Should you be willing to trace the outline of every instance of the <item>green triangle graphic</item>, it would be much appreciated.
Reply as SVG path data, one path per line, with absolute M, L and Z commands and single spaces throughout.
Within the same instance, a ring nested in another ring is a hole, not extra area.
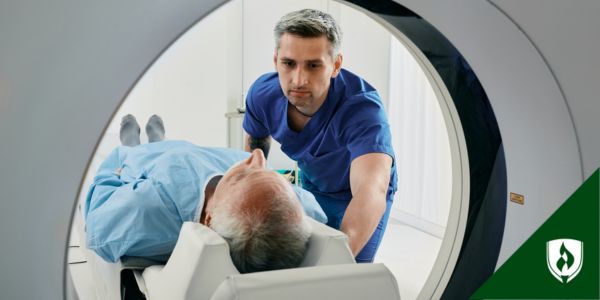
M 489 279 L 472 295 L 470 299 L 599 299 L 599 289 L 600 283 L 599 268 L 599 219 L 600 207 L 599 170 L 596 170 L 577 190 Z M 559 243 L 547 248 L 547 242 L 559 239 L 570 239 L 583 242 L 583 247 L 579 249 L 568 242 Z M 579 272 L 567 282 L 569 276 L 563 274 L 575 272 L 579 265 Z M 577 260 L 578 255 L 582 263 L 578 265 Z

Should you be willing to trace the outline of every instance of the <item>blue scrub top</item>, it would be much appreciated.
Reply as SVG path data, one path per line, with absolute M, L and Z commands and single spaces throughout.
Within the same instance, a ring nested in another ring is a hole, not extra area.
M 332 77 L 327 99 L 300 132 L 293 131 L 287 124 L 288 101 L 282 91 L 277 73 L 268 73 L 258 78 L 249 90 L 246 100 L 246 112 L 242 126 L 248 134 L 256 138 L 271 136 L 282 145 L 282 151 L 292 159 L 297 161 L 301 171 L 302 187 L 313 193 L 324 208 L 328 200 L 350 201 L 352 197 L 349 178 L 351 161 L 355 158 L 368 153 L 385 153 L 394 158 L 390 129 L 382 102 L 376 90 L 363 79 L 342 68 L 336 79 Z M 396 165 L 394 161 L 391 170 L 387 198 L 390 202 L 397 187 Z
M 176 244 L 182 224 L 187 221 L 198 222 L 204 202 L 205 185 L 215 176 L 224 174 L 232 165 L 248 157 L 249 153 L 232 149 L 199 147 L 186 141 L 164 141 L 155 143 L 144 144 L 133 147 L 121 146 L 112 151 L 100 167 L 89 190 L 84 208 L 84 217 L 86 221 L 86 237 L 87 247 L 93 250 L 106 261 L 115 262 L 123 256 L 131 256 L 142 257 L 165 262 Z M 299 189 L 294 190 L 308 215 L 322 222 L 328 220 L 312 195 Z

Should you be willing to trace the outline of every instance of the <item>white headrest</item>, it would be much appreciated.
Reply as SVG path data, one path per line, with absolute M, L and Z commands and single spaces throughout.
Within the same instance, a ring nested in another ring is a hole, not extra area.
M 281 270 L 229 276 L 218 288 L 210 300 L 231 300 L 235 299 L 256 300 L 286 299 L 290 300 L 342 299 L 346 300 L 381 299 L 398 300 L 400 297 L 396 280 L 389 270 L 382 264 L 345 264 L 338 265 L 311 267 Z
M 147 299 L 208 299 L 217 287 L 227 275 L 240 274 L 232 263 L 227 242 L 211 229 L 199 223 L 185 222 L 182 227 L 177 243 L 171 256 L 165 266 L 152 266 L 145 269 L 143 273 L 143 277 L 147 291 Z
M 311 218 L 307 218 L 312 227 L 312 232 L 308 244 L 307 252 L 303 261 L 300 266 L 302 267 L 311 266 L 325 265 L 340 264 L 355 263 L 355 260 L 349 247 L 347 236 L 342 232 L 316 221 Z
M 239 274 L 231 259 L 227 242 L 215 232 L 202 224 L 190 222 L 185 222 L 181 230 L 178 241 L 170 258 L 165 266 L 152 266 L 145 269 L 142 276 L 145 284 L 148 299 L 208 299 L 224 279 L 229 275 Z M 301 266 L 309 266 L 356 263 L 347 244 L 347 237 L 341 232 L 308 218 L 312 226 L 312 233 L 308 243 L 307 253 Z

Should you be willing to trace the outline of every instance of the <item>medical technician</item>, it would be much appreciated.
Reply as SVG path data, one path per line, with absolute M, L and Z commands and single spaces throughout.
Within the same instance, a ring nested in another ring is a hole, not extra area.
M 300 178 L 303 187 L 313 193 L 328 217 L 328 225 L 340 229 L 348 235 L 350 247 L 358 262 L 372 262 L 385 230 L 397 181 L 390 130 L 382 102 L 376 90 L 359 76 L 341 68 L 343 58 L 340 52 L 341 31 L 336 22 L 329 14 L 317 10 L 305 9 L 284 15 L 274 28 L 276 46 L 274 56 L 276 72 L 263 75 L 256 80 L 250 88 L 246 100 L 246 113 L 242 124 L 246 132 L 245 151 L 261 148 L 267 156 L 271 137 L 280 143 L 284 153 L 297 162 L 301 169 Z

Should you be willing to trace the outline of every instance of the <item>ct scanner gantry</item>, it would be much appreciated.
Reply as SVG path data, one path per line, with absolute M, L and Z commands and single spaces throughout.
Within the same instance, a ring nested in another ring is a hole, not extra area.
M 501 0 L 471 0 L 444 2 L 429 0 L 357 1 L 343 2 L 355 6 L 386 26 L 410 48 L 437 85 L 444 100 L 445 116 L 453 137 L 453 171 L 456 213 L 449 219 L 455 234 L 443 244 L 436 264 L 419 298 L 462 298 L 514 252 L 518 247 L 600 164 L 598 80 L 600 76 L 600 41 L 598 37 L 600 2 L 592 1 L 571 2 L 540 0 L 521 1 Z M 59 299 L 66 296 L 66 248 L 72 215 L 84 173 L 100 137 L 120 103 L 152 63 L 185 31 L 226 1 L 219 0 L 151 2 L 138 0 L 89 2 L 60 0 L 50 2 L 1 0 L 0 7 L 0 187 L 2 194 L 0 204 L 0 294 L 5 299 Z M 450 65 L 435 60 L 430 49 L 445 50 L 459 57 Z M 516 192 L 525 196 L 524 206 L 508 202 L 507 192 Z M 458 96 L 467 86 L 478 101 L 467 101 Z M 436 38 L 419 40 L 418 35 L 437 32 Z M 451 85 L 452 77 L 455 83 L 468 82 L 472 85 Z

